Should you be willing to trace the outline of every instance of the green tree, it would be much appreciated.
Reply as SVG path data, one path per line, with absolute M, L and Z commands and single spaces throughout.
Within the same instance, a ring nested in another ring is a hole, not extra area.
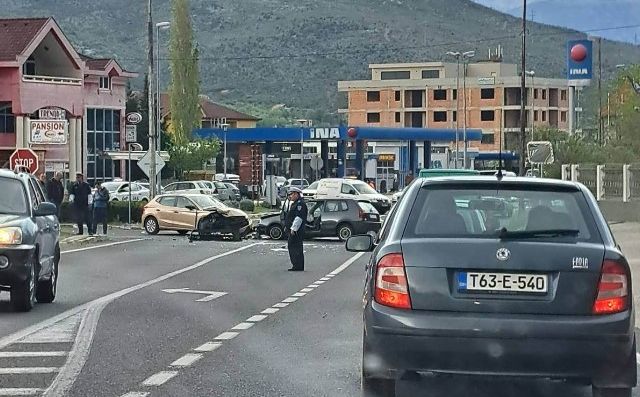
M 180 179 L 191 171 L 202 169 L 207 162 L 216 157 L 220 149 L 220 144 L 219 140 L 215 139 L 206 140 L 202 139 L 198 139 L 191 142 L 179 143 L 172 141 L 169 147 L 169 153 L 171 157 L 170 164 L 174 171 L 174 176 Z
M 201 117 L 199 106 L 200 83 L 199 76 L 198 50 L 196 46 L 191 21 L 189 0 L 171 0 L 173 17 L 169 51 L 171 78 L 169 91 L 170 99 L 171 121 L 173 129 L 173 141 L 178 147 L 186 145 L 190 140 L 193 129 L 200 127 Z

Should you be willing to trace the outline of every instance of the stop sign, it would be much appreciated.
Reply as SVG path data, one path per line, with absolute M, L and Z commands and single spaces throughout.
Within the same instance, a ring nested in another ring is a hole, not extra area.
M 20 166 L 28 168 L 30 173 L 34 173 L 38 170 L 39 166 L 38 161 L 38 157 L 35 152 L 30 149 L 16 149 L 10 157 L 10 165 L 11 169 L 15 169 L 18 166 Z

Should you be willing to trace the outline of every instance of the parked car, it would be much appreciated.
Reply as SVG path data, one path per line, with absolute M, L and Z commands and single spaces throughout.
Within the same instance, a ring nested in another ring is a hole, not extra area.
M 231 193 L 231 198 L 237 201 L 240 201 L 242 197 L 240 189 L 234 184 L 230 182 L 223 182 L 224 184 Z
M 139 183 L 133 182 L 130 184 L 127 182 L 113 182 L 111 181 L 102 183 L 102 186 L 106 188 L 109 192 L 110 201 L 129 201 L 129 187 L 131 184 L 131 197 L 132 201 L 139 201 L 148 202 L 150 198 L 150 191 Z
M 240 183 L 240 176 L 236 174 L 227 173 L 226 175 L 223 173 L 217 173 L 212 179 L 212 181 L 225 182 L 230 182 L 236 184 L 236 185 Z
M 165 194 L 173 193 L 190 194 L 205 194 L 209 195 L 213 194 L 211 186 L 206 183 L 208 181 L 183 181 L 181 182 L 175 182 L 165 186 L 164 191 Z
M 315 237 L 338 237 L 342 242 L 354 234 L 378 233 L 381 225 L 379 212 L 368 202 L 362 202 L 351 199 L 322 199 L 307 201 L 309 211 L 305 227 L 305 236 L 310 238 Z M 257 227 L 257 232 L 261 235 L 266 235 L 275 240 L 285 238 L 284 222 L 285 214 L 288 209 L 288 201 L 286 200 L 280 213 L 263 214 Z
M 631 396 L 637 375 L 634 307 L 629 264 L 617 245 L 593 195 L 586 187 L 578 183 L 529 178 L 462 177 L 419 179 L 408 188 L 404 197 L 393 209 L 377 239 L 366 236 L 354 236 L 347 241 L 348 251 L 373 251 L 367 266 L 364 297 L 364 323 L 362 385 L 365 396 L 395 396 L 395 383 L 399 378 L 426 372 L 433 375 L 547 378 L 591 384 L 594 397 Z
M 366 183 L 360 180 L 347 178 L 327 178 L 319 181 L 315 197 L 318 199 L 335 197 L 344 198 L 352 198 L 361 201 L 368 201 L 377 209 L 380 214 L 384 214 L 391 208 L 391 200 L 378 192 Z
M 314 198 L 317 191 L 317 188 L 319 184 L 319 181 L 314 181 L 316 182 L 311 183 L 307 188 L 303 189 L 302 194 L 305 199 L 309 199 Z
M 60 228 L 56 205 L 47 201 L 39 183 L 31 174 L 2 169 L 0 173 L 0 189 L 2 196 L 0 203 L 0 290 L 9 291 L 11 304 L 14 310 L 26 312 L 31 310 L 36 302 L 45 303 L 52 303 L 56 297 L 60 254 L 59 238 Z
M 143 209 L 142 220 L 145 231 L 149 234 L 156 234 L 162 230 L 169 230 L 176 231 L 181 234 L 185 234 L 190 231 L 197 231 L 200 236 L 217 234 L 232 235 L 235 240 L 239 240 L 250 231 L 249 218 L 244 211 L 228 207 L 218 200 L 206 194 L 181 194 L 167 194 L 158 196 L 152 200 Z

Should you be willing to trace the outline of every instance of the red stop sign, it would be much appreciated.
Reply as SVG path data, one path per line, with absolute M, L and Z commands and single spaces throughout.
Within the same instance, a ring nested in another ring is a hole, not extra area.
M 30 149 L 16 149 L 10 157 L 10 165 L 11 169 L 15 169 L 18 166 L 25 167 L 29 169 L 30 173 L 34 173 L 38 170 L 39 166 L 38 161 L 38 157 L 35 152 Z

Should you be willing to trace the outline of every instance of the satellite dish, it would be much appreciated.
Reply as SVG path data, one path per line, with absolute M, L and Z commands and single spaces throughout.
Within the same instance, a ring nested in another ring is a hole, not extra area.
M 527 143 L 527 152 L 530 164 L 551 164 L 555 162 L 553 151 L 553 147 L 550 141 L 536 141 Z

